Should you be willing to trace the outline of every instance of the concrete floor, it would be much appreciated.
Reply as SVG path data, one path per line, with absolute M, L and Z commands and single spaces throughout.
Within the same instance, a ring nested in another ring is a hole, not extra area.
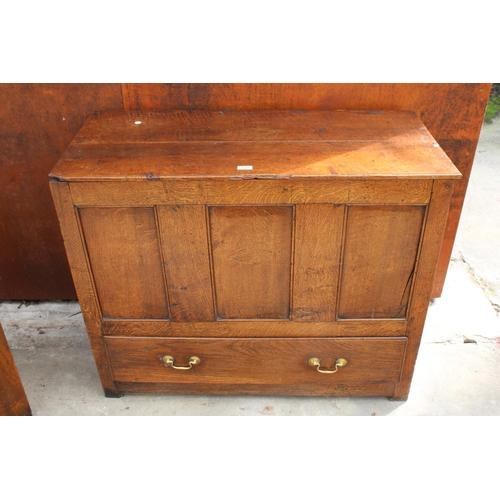
M 454 250 L 442 296 L 430 306 L 409 398 L 407 402 L 393 402 L 385 398 L 358 398 L 229 397 L 158 395 L 128 395 L 116 400 L 104 397 L 86 334 L 78 303 L 65 301 L 32 303 L 0 302 L 0 319 L 10 345 L 34 415 L 233 415 L 237 416 L 282 415 L 404 416 L 429 415 L 500 415 L 500 220 L 500 117 L 491 124 L 484 126 L 480 138 Z

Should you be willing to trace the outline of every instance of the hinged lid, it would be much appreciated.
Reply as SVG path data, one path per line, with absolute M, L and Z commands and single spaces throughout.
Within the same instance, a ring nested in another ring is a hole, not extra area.
M 241 179 L 280 178 L 402 178 L 415 179 L 460 178 L 460 173 L 414 113 L 407 111 L 232 111 L 177 110 L 164 112 L 108 112 L 94 114 L 88 119 L 50 174 L 53 178 L 66 181 L 119 180 L 149 180 L 175 178 L 220 178 Z

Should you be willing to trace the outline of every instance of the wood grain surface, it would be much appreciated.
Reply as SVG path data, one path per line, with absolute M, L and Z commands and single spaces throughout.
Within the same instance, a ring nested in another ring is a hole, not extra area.
M 103 316 L 109 318 L 161 318 L 165 319 L 169 317 L 155 217 L 154 208 L 109 208 L 80 208 L 79 213 L 95 285 Z
M 478 136 L 491 84 L 403 84 L 399 83 L 365 84 L 281 84 L 277 83 L 259 84 L 160 84 L 130 84 L 122 84 L 124 110 L 216 110 L 369 110 L 411 110 L 416 112 L 434 137 L 440 140 L 446 138 L 473 138 Z
M 311 141 L 341 141 L 357 139 L 361 141 L 377 141 L 407 143 L 411 144 L 416 139 L 422 142 L 433 142 L 433 138 L 414 113 L 407 111 L 392 112 L 388 115 L 380 111 L 309 111 L 292 109 L 284 111 L 274 110 L 220 111 L 198 110 L 177 110 L 161 112 L 135 111 L 126 114 L 118 112 L 96 113 L 90 116 L 73 140 L 75 145 L 160 142 L 165 143 L 184 142 L 195 143 L 200 141 L 235 142 L 247 141 L 256 142 Z M 384 115 L 383 128 L 381 125 L 380 114 Z
M 290 278 L 291 272 L 293 207 L 223 207 L 211 206 L 209 210 L 213 271 L 218 319 L 245 319 L 288 318 L 290 313 Z
M 360 145 L 343 142 L 286 142 L 257 144 L 249 142 L 238 144 L 228 142 L 188 144 L 184 143 L 162 144 L 125 144 L 105 146 L 92 145 L 74 149 L 68 149 L 51 174 L 55 178 L 65 181 L 112 180 L 142 179 L 147 180 L 175 178 L 228 178 L 237 179 L 302 178 L 337 176 L 354 179 L 400 177 L 410 179 L 431 179 L 437 176 L 445 178 L 459 178 L 459 173 L 445 154 L 431 145 L 413 146 L 377 144 Z M 238 166 L 252 166 L 251 172 L 238 170 Z
M 120 382 L 146 382 L 192 384 L 200 383 L 221 384 L 228 383 L 242 385 L 240 393 L 244 394 L 244 384 L 280 384 L 309 383 L 314 385 L 394 383 L 398 381 L 406 342 L 405 338 L 310 339 L 304 338 L 291 340 L 281 339 L 157 339 L 111 337 L 106 341 L 115 379 Z M 161 358 L 166 355 L 174 356 L 176 366 L 187 366 L 189 357 L 198 356 L 202 362 L 189 370 L 177 370 L 163 366 Z M 347 365 L 334 374 L 322 374 L 307 363 L 312 356 L 321 359 L 321 369 L 333 370 L 337 358 L 346 358 Z
M 96 364 L 103 389 L 106 395 L 110 397 L 118 397 L 120 394 L 113 379 L 107 352 L 102 333 L 102 311 L 99 305 L 87 253 L 85 249 L 85 243 L 79 217 L 73 203 L 68 183 L 59 182 L 51 182 L 50 187 L 57 212 L 66 250 L 80 305 L 94 359 Z
M 342 242 L 345 210 L 345 206 L 329 204 L 300 204 L 295 207 L 296 218 L 293 293 L 292 320 L 300 322 L 320 322 L 335 321 L 337 316 L 336 307 L 338 282 L 341 262 L 340 257 Z
M 383 179 L 361 180 L 345 180 L 340 183 L 335 177 L 328 179 L 279 179 L 279 183 L 270 179 L 245 179 L 244 183 L 239 179 L 194 179 L 190 180 L 180 179 L 157 180 L 145 182 L 100 181 L 76 182 L 71 184 L 70 189 L 74 204 L 78 206 L 129 206 L 152 205 L 204 205 L 225 204 L 252 205 L 310 203 L 359 203 L 416 203 L 425 204 L 429 201 L 432 187 L 432 180 Z
M 208 236 L 205 207 L 198 205 L 171 205 L 158 207 L 158 222 L 160 230 L 163 261 L 166 273 L 171 315 L 172 321 L 196 322 L 213 321 L 215 317 L 209 253 Z
M 400 319 L 384 320 L 376 319 L 364 320 L 345 320 L 333 322 L 317 322 L 304 324 L 304 322 L 297 321 L 261 320 L 201 322 L 180 323 L 171 321 L 147 320 L 103 320 L 103 335 L 110 336 L 173 337 L 301 337 L 332 337 L 336 336 L 353 337 L 365 336 L 378 337 L 405 336 L 407 329 L 407 321 Z
M 348 208 L 339 308 L 339 318 L 401 318 L 405 316 L 410 293 L 417 254 L 425 212 L 425 206 L 407 206 L 388 205 L 384 206 L 352 206 Z
M 14 360 L 1 325 L 0 326 L 0 416 L 30 416 L 32 412 L 28 401 Z
M 49 299 L 72 299 L 76 297 L 54 207 L 49 188 L 48 175 L 90 113 L 96 110 L 123 109 L 120 84 L 0 84 L 0 224 L 0 299 L 20 300 Z
M 149 120 L 147 115 L 138 120 L 136 114 L 128 112 L 99 114 L 90 118 L 89 132 L 82 131 L 83 137 L 71 144 L 50 174 L 61 181 L 110 180 L 184 178 L 302 178 L 319 177 L 375 178 L 396 177 L 422 179 L 440 177 L 459 178 L 459 172 L 413 113 L 393 111 L 365 112 L 331 112 L 305 111 L 298 114 L 299 120 L 294 119 L 295 113 L 248 111 L 236 118 L 237 113 L 204 112 L 204 119 L 195 119 L 199 111 L 187 111 L 180 113 L 163 113 L 167 119 L 155 118 L 143 134 L 135 137 L 127 132 L 129 127 L 142 127 Z M 84 138 L 96 130 L 103 131 L 104 140 L 89 139 Z M 178 122 L 188 127 L 183 134 L 176 131 L 175 127 Z M 150 139 L 147 131 L 155 128 L 171 133 L 154 133 Z M 238 170 L 239 166 L 250 166 L 252 171 Z M 238 129 L 233 133 L 231 126 L 236 120 Z M 278 138 L 267 138 L 276 134 L 282 127 Z M 106 134 L 108 126 L 113 133 Z

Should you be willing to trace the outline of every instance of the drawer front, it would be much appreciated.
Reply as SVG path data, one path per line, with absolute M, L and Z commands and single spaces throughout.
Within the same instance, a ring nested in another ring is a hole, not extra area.
M 159 338 L 139 338 L 107 337 L 106 341 L 114 378 L 117 382 L 146 383 L 197 384 L 266 385 L 309 384 L 313 385 L 352 384 L 391 384 L 398 383 L 406 344 L 406 338 L 352 338 L 294 339 L 272 338 L 261 339 Z M 189 368 L 189 358 L 196 355 L 201 361 L 185 371 L 164 365 L 164 356 L 173 356 L 175 366 Z M 319 370 L 334 371 L 337 359 L 347 360 L 347 365 L 338 367 L 336 373 L 321 373 L 309 361 L 312 357 L 320 360 Z

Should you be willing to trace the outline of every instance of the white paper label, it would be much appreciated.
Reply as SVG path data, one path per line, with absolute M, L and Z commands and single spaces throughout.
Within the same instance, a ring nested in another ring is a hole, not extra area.
M 253 170 L 253 166 L 237 166 L 237 170 Z

